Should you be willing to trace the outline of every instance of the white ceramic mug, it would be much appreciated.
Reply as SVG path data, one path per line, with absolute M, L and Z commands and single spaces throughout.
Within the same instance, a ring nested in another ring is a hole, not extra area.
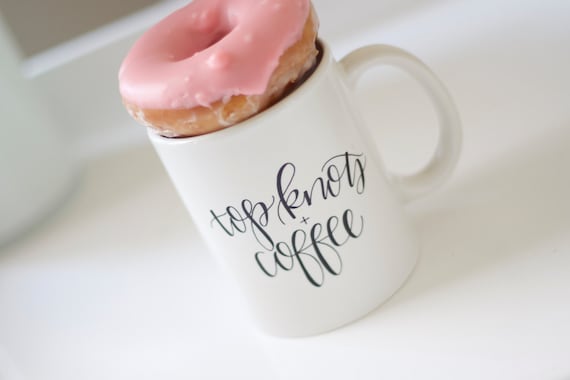
M 218 132 L 190 138 L 175 139 L 162 137 L 149 129 L 149 136 L 189 212 L 207 244 L 233 276 L 261 329 L 273 335 L 298 336 L 315 334 L 338 327 L 366 314 L 391 296 L 403 283 L 414 267 L 419 251 L 419 245 L 402 209 L 402 202 L 426 192 L 440 184 L 449 176 L 458 159 L 461 142 L 460 122 L 456 109 L 446 90 L 430 70 L 413 56 L 397 48 L 383 45 L 368 46 L 354 51 L 337 64 L 326 44 L 321 43 L 322 57 L 316 70 L 299 88 L 271 108 L 240 124 Z M 395 176 L 386 171 L 352 100 L 350 88 L 368 67 L 385 64 L 400 67 L 419 81 L 430 96 L 439 115 L 440 135 L 435 155 L 422 171 L 412 176 Z

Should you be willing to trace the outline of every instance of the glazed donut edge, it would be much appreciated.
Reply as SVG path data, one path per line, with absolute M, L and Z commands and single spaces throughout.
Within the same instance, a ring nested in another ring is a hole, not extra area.
M 128 112 L 136 121 L 144 126 L 153 128 L 157 133 L 165 137 L 188 137 L 201 135 L 214 132 L 237 124 L 265 110 L 280 100 L 288 90 L 303 78 L 305 74 L 313 68 L 317 61 L 318 51 L 316 45 L 319 23 L 314 7 L 311 3 L 309 14 L 304 24 L 301 38 L 287 49 L 281 56 L 277 67 L 273 72 L 264 93 L 259 95 L 235 95 L 226 100 L 218 100 L 207 107 L 203 106 L 197 106 L 192 108 L 170 109 L 157 109 L 143 108 L 123 98 L 123 103 Z

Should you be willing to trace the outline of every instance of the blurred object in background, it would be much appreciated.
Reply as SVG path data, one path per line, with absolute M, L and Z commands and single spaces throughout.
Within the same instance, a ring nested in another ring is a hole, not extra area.
M 112 0 L 85 1 L 69 0 L 0 0 L 0 8 L 9 27 L 13 31 L 15 40 L 20 46 L 24 57 L 28 57 L 55 46 L 84 33 L 128 15 L 135 11 L 158 2 L 158 0 L 124 0 L 120 1 Z
M 70 186 L 73 169 L 68 147 L 34 91 L 30 82 L 22 76 L 19 55 L 0 13 L 0 149 L 0 246 L 24 231 L 51 211 L 62 199 Z

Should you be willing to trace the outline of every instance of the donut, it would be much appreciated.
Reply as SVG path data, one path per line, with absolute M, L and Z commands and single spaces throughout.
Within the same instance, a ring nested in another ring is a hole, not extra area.
M 143 125 L 154 128 L 160 135 L 167 137 L 185 137 L 210 133 L 236 124 L 262 111 L 277 102 L 290 87 L 300 80 L 315 64 L 318 53 L 316 46 L 318 20 L 310 0 L 196 0 L 168 16 L 142 35 L 128 53 L 119 70 L 119 88 L 123 103 L 132 117 Z

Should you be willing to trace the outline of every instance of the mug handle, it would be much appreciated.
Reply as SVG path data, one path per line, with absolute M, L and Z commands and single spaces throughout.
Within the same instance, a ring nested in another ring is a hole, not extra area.
M 434 154 L 425 166 L 417 173 L 410 175 L 399 175 L 388 171 L 388 180 L 396 186 L 402 194 L 405 202 L 425 194 L 437 187 L 447 180 L 458 162 L 462 143 L 462 137 L 461 124 L 458 112 L 451 97 L 442 83 L 426 65 L 413 55 L 401 49 L 387 45 L 370 45 L 358 49 L 350 53 L 339 62 L 345 70 L 349 85 L 354 87 L 359 78 L 371 67 L 379 65 L 386 65 L 402 69 L 409 74 L 420 83 L 429 96 L 436 111 L 439 123 L 439 140 Z

